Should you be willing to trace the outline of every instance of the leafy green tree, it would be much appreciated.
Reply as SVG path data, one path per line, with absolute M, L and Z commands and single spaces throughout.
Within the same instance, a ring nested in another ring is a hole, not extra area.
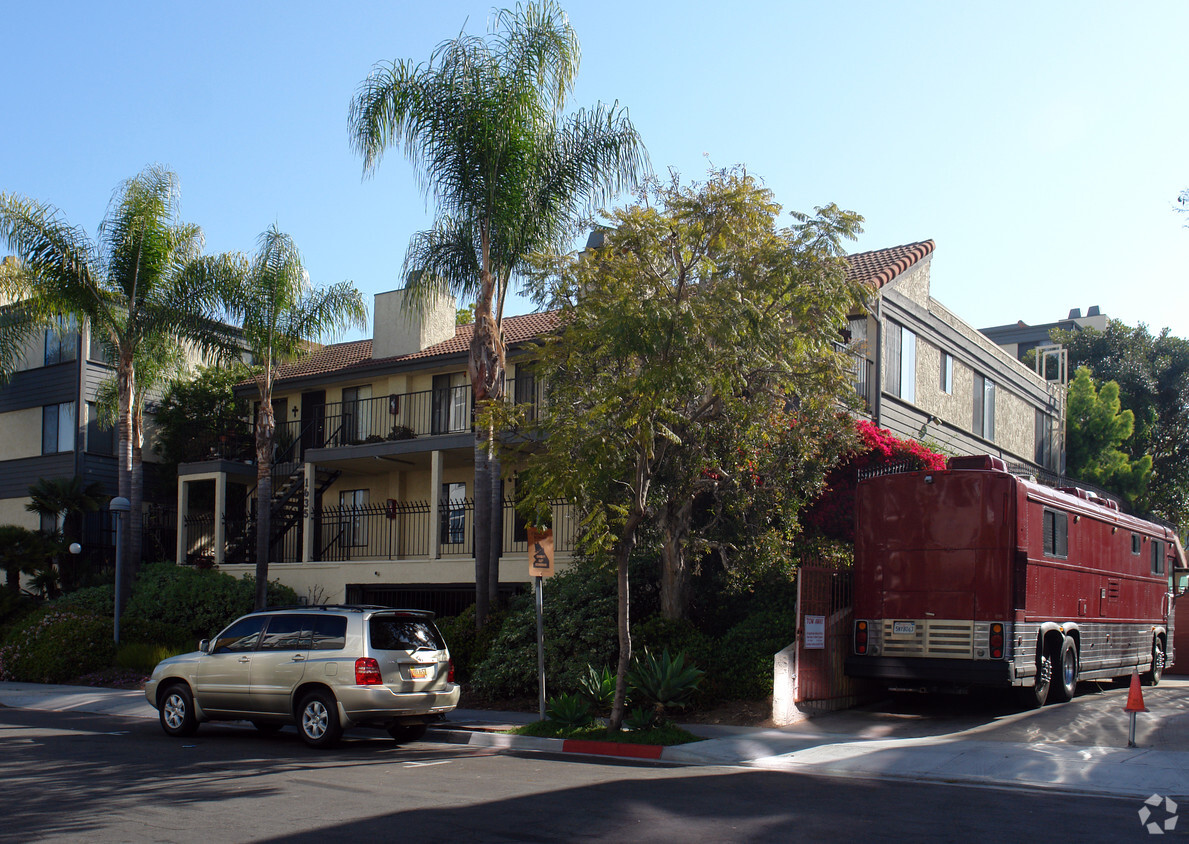
M 133 471 L 133 408 L 136 394 L 138 349 L 164 338 L 189 341 L 205 354 L 233 348 L 234 341 L 219 318 L 218 288 L 228 266 L 227 258 L 204 257 L 201 228 L 178 220 L 178 177 L 161 166 L 151 166 L 116 189 L 94 241 L 81 229 L 68 224 L 56 208 L 18 195 L 0 193 L 0 240 L 15 252 L 18 260 L 0 264 L 0 289 L 18 303 L 9 314 L 24 336 L 51 323 L 57 315 L 69 314 L 86 323 L 108 348 L 115 363 L 119 395 L 118 492 L 133 505 L 124 526 L 127 558 L 120 590 L 125 597 L 140 560 L 143 488 L 140 474 Z
M 14 525 L 0 525 L 0 566 L 5 572 L 7 590 L 14 595 L 20 593 L 20 574 L 34 574 L 46 566 L 53 551 L 47 538 L 38 532 Z
M 1189 341 L 1176 337 L 1166 328 L 1156 335 L 1151 334 L 1146 325 L 1131 327 L 1112 319 L 1104 332 L 1088 329 L 1077 332 L 1054 332 L 1054 340 L 1066 346 L 1072 367 L 1087 366 L 1099 384 L 1111 381 L 1118 383 L 1120 404 L 1134 413 L 1135 433 L 1118 447 L 1134 465 L 1146 455 L 1151 455 L 1152 471 L 1146 494 L 1140 496 L 1135 503 L 1138 508 L 1148 510 L 1183 527 L 1189 525 Z
M 257 481 L 256 546 L 256 609 L 267 606 L 267 578 L 271 538 L 272 456 L 276 422 L 272 406 L 273 388 L 278 368 L 309 353 L 313 342 L 351 326 L 366 327 L 367 310 L 361 294 L 348 280 L 324 287 L 312 287 L 300 254 L 292 238 L 272 226 L 260 236 L 257 252 L 224 290 L 226 306 L 242 325 L 242 342 L 258 366 L 254 379 L 258 389 L 259 405 L 255 428 Z
M 1143 497 L 1152 469 L 1152 457 L 1146 454 L 1134 461 L 1119 448 L 1132 436 L 1135 428 L 1133 411 L 1121 409 L 1118 383 L 1110 380 L 1097 389 L 1088 367 L 1078 367 L 1068 392 L 1067 415 L 1067 471 L 1072 476 L 1103 487 L 1120 495 L 1130 506 Z
M 536 250 L 563 247 L 573 235 L 578 213 L 593 208 L 648 169 L 645 152 L 624 108 L 603 105 L 562 116 L 579 67 L 579 42 L 563 10 L 551 0 L 497 12 L 487 38 L 462 34 L 437 46 L 426 63 L 398 60 L 376 65 L 350 106 L 350 129 L 353 146 L 363 156 L 365 173 L 373 172 L 386 149 L 399 144 L 416 164 L 421 183 L 438 208 L 433 228 L 413 236 L 402 272 L 410 281 L 411 300 L 438 295 L 444 287 L 476 304 L 468 367 L 476 410 L 502 399 L 505 387 L 505 347 L 500 328 L 506 296 L 525 257 Z M 482 627 L 498 587 L 499 548 L 492 535 L 501 510 L 499 468 L 494 459 L 494 429 L 480 424 L 475 431 L 475 487 L 476 625 Z
M 228 437 L 247 443 L 250 432 L 249 418 L 251 409 L 248 399 L 234 392 L 234 387 L 253 376 L 249 367 L 238 363 L 223 367 L 201 367 L 194 373 L 187 373 L 172 380 L 165 389 L 154 417 L 156 440 L 154 447 L 164 464 L 172 466 L 205 458 Z
M 85 513 L 99 511 L 108 499 L 101 484 L 95 482 L 88 484 L 78 475 L 71 478 L 41 479 L 29 487 L 30 502 L 26 503 L 26 509 L 44 517 L 52 517 L 56 527 L 49 538 L 56 541 L 63 548 L 82 540 L 83 517 Z M 59 552 L 57 556 L 62 586 L 68 592 L 79 585 L 79 573 L 74 570 L 76 561 L 75 555 L 71 554 L 64 556 Z M 65 567 L 62 563 L 68 558 L 71 564 Z
M 731 431 L 728 443 L 748 443 L 758 450 L 766 426 L 782 426 L 810 442 L 830 439 L 836 399 L 848 382 L 846 363 L 832 345 L 861 292 L 848 281 L 841 243 L 859 231 L 860 217 L 830 204 L 812 217 L 795 213 L 792 227 L 778 228 L 779 207 L 754 177 L 738 169 L 713 173 L 707 183 L 655 185 L 635 205 L 615 213 L 603 248 L 578 255 L 540 257 L 534 282 L 537 295 L 560 309 L 561 331 L 545 340 L 534 357 L 547 391 L 548 411 L 539 421 L 542 448 L 526 457 L 524 509 L 539 514 L 557 497 L 573 501 L 581 512 L 585 551 L 613 559 L 617 573 L 619 653 L 615 701 L 608 729 L 618 730 L 624 717 L 625 678 L 631 662 L 628 563 L 641 531 L 671 502 L 683 504 L 714 476 L 737 478 L 740 491 L 780 482 L 778 472 L 764 478 L 725 456 L 731 449 L 709 447 L 718 432 Z

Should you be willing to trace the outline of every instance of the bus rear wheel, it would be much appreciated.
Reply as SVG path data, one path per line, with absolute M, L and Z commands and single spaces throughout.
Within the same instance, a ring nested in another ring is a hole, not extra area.
M 1050 695 L 1056 702 L 1065 702 L 1072 699 L 1076 691 L 1078 668 L 1078 656 L 1076 642 L 1070 637 L 1066 637 L 1062 643 L 1057 660 L 1053 668 L 1056 674 L 1055 681 L 1052 685 Z
M 1047 701 L 1052 683 L 1053 661 L 1051 653 L 1046 649 L 1039 654 L 1037 660 L 1037 669 L 1034 685 L 1029 687 L 1020 687 L 1016 690 L 1022 707 L 1031 709 L 1043 707 Z

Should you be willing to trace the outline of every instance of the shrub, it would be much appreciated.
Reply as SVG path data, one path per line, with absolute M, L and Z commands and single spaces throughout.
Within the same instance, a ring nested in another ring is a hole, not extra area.
M 549 700 L 546 710 L 546 714 L 550 720 L 562 727 L 574 728 L 587 726 L 592 723 L 593 719 L 589 703 L 584 699 L 575 694 L 566 694 Z
M 99 585 L 83 588 L 67 594 L 53 602 L 54 607 L 62 609 L 72 609 L 76 611 L 102 616 L 114 617 L 114 587 L 110 585 Z
M 579 680 L 579 693 L 597 713 L 608 714 L 613 704 L 616 681 L 615 673 L 605 666 L 600 670 L 587 665 L 587 674 Z
M 116 651 L 115 662 L 116 667 L 144 674 L 150 674 L 155 666 L 162 660 L 183 652 L 177 648 L 150 642 L 136 641 L 122 642 Z
M 561 693 L 576 692 L 587 665 L 612 663 L 617 652 L 615 582 L 613 576 L 591 563 L 581 561 L 567 571 L 549 579 L 545 586 L 543 608 L 545 632 L 546 677 L 549 689 Z M 537 692 L 537 653 L 535 604 L 532 594 L 515 597 L 494 634 L 487 654 L 474 665 L 472 679 L 475 690 L 484 696 L 495 699 L 535 696 Z
M 172 631 L 171 635 L 182 640 L 209 638 L 238 616 L 251 612 L 254 606 L 255 580 L 249 576 L 238 579 L 220 572 L 179 566 L 166 562 L 145 566 L 136 580 L 124 618 L 157 623 Z M 297 603 L 296 592 L 273 581 L 268 588 L 268 605 L 292 605 Z
M 28 682 L 65 683 L 81 675 L 112 666 L 115 652 L 110 619 L 74 611 L 49 608 L 32 615 L 10 632 L 0 652 L 0 679 Z
M 459 682 L 467 682 L 471 680 L 476 666 L 485 659 L 497 634 L 501 627 L 503 616 L 497 612 L 490 615 L 487 623 L 481 631 L 475 631 L 475 609 L 473 604 L 457 615 L 436 620 L 436 624 L 443 636 L 455 666 L 455 675 Z
M 666 710 L 673 708 L 684 708 L 689 706 L 705 673 L 694 666 L 685 664 L 685 654 L 679 653 L 673 658 L 666 649 L 659 658 L 645 650 L 628 671 L 627 680 L 630 687 L 629 696 L 633 703 L 651 706 L 659 718 L 663 717 Z

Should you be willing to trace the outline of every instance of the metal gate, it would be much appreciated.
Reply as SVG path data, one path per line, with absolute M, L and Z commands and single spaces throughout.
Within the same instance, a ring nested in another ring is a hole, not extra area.
M 849 677 L 844 672 L 844 664 L 851 644 L 853 571 L 849 570 L 804 565 L 799 568 L 795 680 L 795 703 L 802 709 L 834 710 L 855 705 L 867 696 L 869 685 Z M 815 622 L 807 631 L 806 617 L 823 623 L 820 629 Z

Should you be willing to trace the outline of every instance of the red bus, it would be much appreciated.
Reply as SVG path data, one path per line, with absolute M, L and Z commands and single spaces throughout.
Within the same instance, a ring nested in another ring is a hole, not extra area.
M 1184 553 L 1172 529 L 1122 513 L 1115 503 L 1082 489 L 1052 489 L 1010 474 L 999 457 L 952 457 L 944 471 L 918 471 L 861 480 L 857 488 L 853 646 L 845 667 L 850 676 L 878 679 L 891 687 L 988 686 L 1015 687 L 1029 706 L 1071 699 L 1078 681 L 1123 678 L 1138 670 L 1147 684 L 1155 685 L 1172 657 L 1173 571 L 1185 568 Z

